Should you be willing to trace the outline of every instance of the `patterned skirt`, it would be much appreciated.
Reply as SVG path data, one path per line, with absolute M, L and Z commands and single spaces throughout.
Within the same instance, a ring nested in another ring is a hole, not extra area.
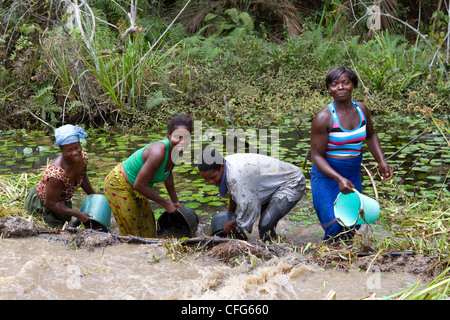
M 121 164 L 118 164 L 107 176 L 104 183 L 104 189 L 105 195 L 108 200 L 111 210 L 116 221 L 121 235 L 131 235 L 148 238 L 156 237 L 156 227 L 155 218 L 148 199 L 132 188 L 123 176 L 121 172 Z

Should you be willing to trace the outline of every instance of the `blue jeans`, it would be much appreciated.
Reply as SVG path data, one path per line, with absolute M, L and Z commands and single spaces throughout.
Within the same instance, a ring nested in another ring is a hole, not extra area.
M 313 203 L 316 213 L 324 231 L 325 231 L 324 240 L 329 240 L 336 237 L 345 230 L 336 220 L 334 213 L 334 202 L 340 192 L 338 183 L 323 174 L 313 164 L 311 174 L 311 184 Z M 349 180 L 355 185 L 355 189 L 362 193 L 361 169 L 362 153 L 359 157 L 348 159 L 342 159 L 326 158 L 331 167 L 342 176 Z

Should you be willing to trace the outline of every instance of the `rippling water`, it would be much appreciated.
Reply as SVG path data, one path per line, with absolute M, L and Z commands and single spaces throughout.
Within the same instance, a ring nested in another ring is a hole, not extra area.
M 213 300 L 244 299 L 324 299 L 330 290 L 336 291 L 338 299 L 358 299 L 374 293 L 380 298 L 408 287 L 417 280 L 413 274 L 399 273 L 384 274 L 377 272 L 367 274 L 363 271 L 351 270 L 350 272 L 325 270 L 313 264 L 294 263 L 294 259 L 298 257 L 298 253 L 292 253 L 282 258 L 274 258 L 267 261 L 257 260 L 244 262 L 237 266 L 230 266 L 219 260 L 200 253 L 195 253 L 175 262 L 162 245 L 149 245 L 121 244 L 91 251 L 80 249 L 72 249 L 60 242 L 40 237 L 0 239 L 0 299 L 133 299 L 209 299 Z M 298 231 L 288 231 L 291 227 L 284 224 L 286 236 L 299 235 Z M 310 227 L 304 233 L 314 238 L 315 227 Z

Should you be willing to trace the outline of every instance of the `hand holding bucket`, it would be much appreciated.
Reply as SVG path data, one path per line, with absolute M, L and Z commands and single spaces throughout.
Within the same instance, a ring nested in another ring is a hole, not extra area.
M 355 189 L 352 190 L 355 192 L 347 194 L 339 193 L 334 203 L 334 210 L 335 216 L 339 224 L 345 227 L 350 227 L 356 225 L 373 223 L 377 220 L 380 210 L 379 204 L 376 200 L 362 194 Z
M 110 231 L 110 226 L 111 212 L 107 198 L 101 194 L 90 194 L 84 198 L 80 211 L 88 213 L 91 217 L 91 220 L 95 221 L 99 223 L 109 231 Z

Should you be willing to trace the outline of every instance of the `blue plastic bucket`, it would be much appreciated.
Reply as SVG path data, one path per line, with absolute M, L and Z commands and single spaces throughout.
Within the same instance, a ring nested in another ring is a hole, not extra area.
M 95 221 L 99 223 L 103 226 L 109 231 L 110 229 L 111 211 L 108 202 L 107 198 L 103 195 L 99 194 L 92 194 L 85 197 L 82 204 L 80 211 L 87 213 L 91 216 L 91 220 Z
M 346 194 L 340 193 L 337 197 L 334 203 L 334 210 L 335 216 L 339 224 L 345 227 L 350 227 L 356 225 L 373 223 L 378 219 L 380 210 L 379 204 L 376 200 L 364 195 L 353 189 L 353 193 Z

